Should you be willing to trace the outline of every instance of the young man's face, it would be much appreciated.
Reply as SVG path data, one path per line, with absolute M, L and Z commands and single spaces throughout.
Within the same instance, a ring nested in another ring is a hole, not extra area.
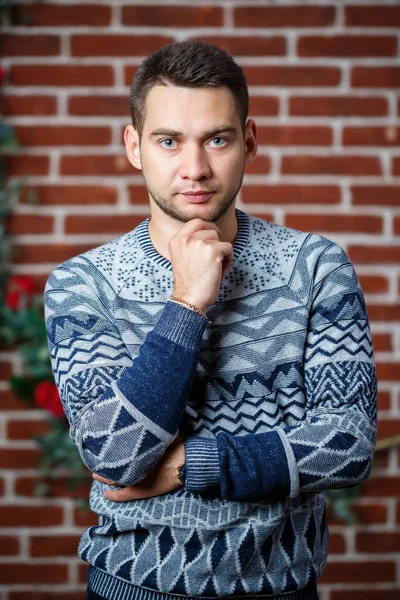
M 197 217 L 207 221 L 217 221 L 233 204 L 242 183 L 245 164 L 251 161 L 256 151 L 256 130 L 254 122 L 249 119 L 244 137 L 237 106 L 230 90 L 226 87 L 212 88 L 190 88 L 156 85 L 150 91 L 146 100 L 146 116 L 140 144 L 137 132 L 131 125 L 126 128 L 125 139 L 128 156 L 134 166 L 141 169 L 151 200 L 167 215 L 183 223 Z M 195 191 L 203 194 L 194 195 Z

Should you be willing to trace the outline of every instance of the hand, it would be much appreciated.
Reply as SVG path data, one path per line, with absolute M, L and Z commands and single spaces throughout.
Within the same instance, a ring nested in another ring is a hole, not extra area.
M 218 295 L 223 275 L 233 260 L 233 247 L 230 242 L 220 242 L 221 231 L 215 223 L 204 221 L 198 217 L 187 222 L 170 240 L 168 246 L 174 277 L 174 294 L 183 299 L 193 304 L 204 311 L 215 302 Z
M 152 472 L 136 485 L 130 485 L 118 490 L 107 490 L 103 496 L 109 500 L 122 502 L 162 495 L 170 492 L 182 486 L 176 475 L 176 469 L 185 462 L 184 444 L 182 439 L 178 436 L 169 447 Z M 97 481 L 111 485 L 120 485 L 93 472 L 93 479 Z

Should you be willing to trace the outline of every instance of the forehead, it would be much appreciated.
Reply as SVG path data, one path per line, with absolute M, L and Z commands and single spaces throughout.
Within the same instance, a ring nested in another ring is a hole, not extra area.
M 179 131 L 209 131 L 210 127 L 217 126 L 222 123 L 231 125 L 240 129 L 239 111 L 234 96 L 228 87 L 206 88 L 192 88 L 156 85 L 150 91 L 146 99 L 146 115 L 144 124 L 143 135 L 148 135 L 152 130 L 165 127 Z

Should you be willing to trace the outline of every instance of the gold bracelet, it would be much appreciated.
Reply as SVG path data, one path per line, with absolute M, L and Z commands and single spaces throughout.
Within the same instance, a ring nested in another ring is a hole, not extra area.
M 208 318 L 206 314 L 200 309 L 194 305 L 188 302 L 187 301 L 173 295 L 168 299 L 170 300 L 186 306 L 193 310 L 197 313 L 199 314 L 207 320 L 208 320 Z

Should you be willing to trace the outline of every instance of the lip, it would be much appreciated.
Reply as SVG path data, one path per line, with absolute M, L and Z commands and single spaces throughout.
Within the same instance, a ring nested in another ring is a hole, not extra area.
M 186 198 L 184 199 L 190 203 L 200 203 L 204 202 L 210 198 L 214 193 L 214 192 L 198 192 L 194 193 L 183 193 L 179 194 Z

